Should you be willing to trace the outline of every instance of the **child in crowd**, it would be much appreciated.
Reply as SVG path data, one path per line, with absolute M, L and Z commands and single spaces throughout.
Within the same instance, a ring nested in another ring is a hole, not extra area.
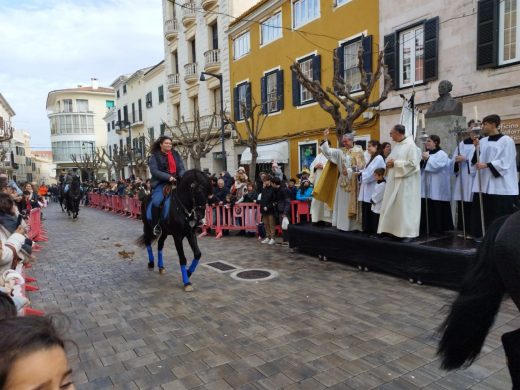
M 374 170 L 374 177 L 376 181 L 376 185 L 372 194 L 371 201 L 371 210 L 370 223 L 372 231 L 377 232 L 382 203 L 386 184 L 385 175 L 385 168 L 378 168 Z
M 0 320 L 0 352 L 0 388 L 9 390 L 24 389 L 64 389 L 71 390 L 75 388 L 71 378 L 72 371 L 70 368 L 65 350 L 65 342 L 58 333 L 51 319 L 46 317 L 29 316 L 25 317 L 17 317 Z
M 266 233 L 266 236 L 262 243 L 272 245 L 276 243 L 274 238 L 275 236 L 276 220 L 275 222 L 276 204 L 276 195 L 274 189 L 271 185 L 272 176 L 266 176 L 264 180 L 263 187 L 260 200 L 262 219 Z

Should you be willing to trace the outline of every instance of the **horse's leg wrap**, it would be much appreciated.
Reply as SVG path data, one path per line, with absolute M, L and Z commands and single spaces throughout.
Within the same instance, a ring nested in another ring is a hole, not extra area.
M 193 259 L 187 272 L 189 278 L 194 273 L 199 262 L 199 259 Z
M 154 257 L 153 250 L 150 244 L 146 246 L 148 257 L 148 259 L 149 263 L 154 264 Z
M 163 259 L 163 252 L 164 251 L 160 250 L 158 252 L 158 265 L 159 269 L 164 268 Z
M 502 335 L 502 344 L 503 344 L 506 356 L 508 368 L 511 376 L 513 388 L 515 390 L 520 389 L 520 329 L 514 331 L 506 333 Z
M 186 266 L 185 264 L 180 266 L 181 268 L 182 277 L 184 285 L 186 285 L 190 284 L 190 283 L 186 268 Z

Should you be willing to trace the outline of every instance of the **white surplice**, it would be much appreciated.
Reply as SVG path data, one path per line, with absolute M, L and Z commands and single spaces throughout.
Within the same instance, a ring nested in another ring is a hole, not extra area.
M 377 155 L 374 159 L 361 170 L 361 183 L 358 198 L 359 201 L 370 203 L 371 201 L 372 194 L 376 185 L 376 180 L 374 176 L 374 171 L 379 168 L 386 168 L 385 162 L 382 156 Z M 369 162 L 370 160 L 364 160 Z
M 421 169 L 421 197 L 437 201 L 451 201 L 451 184 L 450 180 L 451 176 L 451 161 L 446 153 L 442 150 L 438 150 L 434 153 L 430 152 L 430 155 L 423 169 Z
M 332 223 L 332 212 L 328 206 L 323 202 L 314 198 L 312 198 L 311 206 L 310 210 L 311 214 L 311 222 L 317 222 L 322 221 Z M 310 167 L 311 175 L 310 180 L 314 187 L 316 187 L 320 179 L 321 175 L 323 171 L 323 168 L 315 169 L 316 165 L 320 164 L 324 167 L 328 161 L 326 157 L 321 153 L 319 153 L 312 163 Z
M 420 159 L 417 147 L 411 137 L 406 137 L 405 139 L 397 143 L 392 147 L 392 151 L 387 160 L 394 159 L 394 167 L 389 169 L 386 180 L 387 181 L 382 204 L 379 224 L 378 233 L 389 233 L 395 236 L 403 238 L 408 237 L 417 237 L 419 234 L 421 211 L 421 197 L 420 188 L 421 184 L 420 173 Z

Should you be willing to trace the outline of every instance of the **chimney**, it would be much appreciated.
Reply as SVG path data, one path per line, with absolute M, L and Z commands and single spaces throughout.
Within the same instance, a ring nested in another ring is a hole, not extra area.
M 91 78 L 92 89 L 97 90 L 99 85 L 98 84 L 98 79 L 96 78 Z

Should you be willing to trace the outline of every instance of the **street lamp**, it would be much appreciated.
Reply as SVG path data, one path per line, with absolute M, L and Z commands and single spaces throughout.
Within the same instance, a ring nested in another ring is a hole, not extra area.
M 205 75 L 214 77 L 218 79 L 220 86 L 220 107 L 221 129 L 221 141 L 222 147 L 223 169 L 225 171 L 227 171 L 227 161 L 225 147 L 225 136 L 224 129 L 225 125 L 224 121 L 223 98 L 223 78 L 222 74 L 217 74 L 206 72 L 201 72 L 200 79 L 201 82 L 206 81 Z
M 94 161 L 94 146 L 95 142 L 93 141 L 82 141 L 82 146 L 83 148 L 85 144 L 90 144 L 91 148 L 92 162 L 93 165 Z M 91 179 L 91 174 L 89 170 L 88 175 L 89 182 Z M 92 175 L 94 180 L 96 179 L 94 173 L 93 169 L 92 171 Z
M 126 127 L 128 128 L 128 134 L 129 134 L 128 138 L 129 142 L 127 144 L 127 152 L 130 164 L 130 175 L 131 179 L 134 174 L 133 169 L 133 157 L 131 145 L 132 140 L 131 131 L 131 123 L 127 120 L 119 121 L 121 120 L 117 121 L 117 125 L 120 129 Z

